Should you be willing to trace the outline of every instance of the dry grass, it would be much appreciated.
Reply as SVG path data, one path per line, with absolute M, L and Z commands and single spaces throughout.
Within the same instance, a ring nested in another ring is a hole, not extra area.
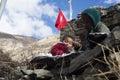
M 115 75 L 113 76 L 117 78 L 114 80 L 120 80 L 120 50 L 117 46 L 117 49 L 113 48 L 109 48 L 108 46 L 104 46 L 99 44 L 101 46 L 103 54 L 103 57 L 104 61 L 103 61 L 99 59 L 94 59 L 96 60 L 103 63 L 108 65 L 109 69 L 109 71 L 103 72 L 99 70 L 98 69 L 99 73 L 94 75 L 95 76 L 100 77 L 102 76 L 106 79 L 104 80 L 109 80 L 109 77 L 106 75 Z M 105 50 L 108 50 L 109 51 L 109 55 L 106 56 L 106 54 Z

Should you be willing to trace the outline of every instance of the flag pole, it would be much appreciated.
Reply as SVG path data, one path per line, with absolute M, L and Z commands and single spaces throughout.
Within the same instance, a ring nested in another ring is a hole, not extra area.
M 72 20 L 72 0 L 68 0 L 70 12 L 70 20 Z
M 6 4 L 7 0 L 0 0 L 0 19 L 2 15 L 2 14 Z

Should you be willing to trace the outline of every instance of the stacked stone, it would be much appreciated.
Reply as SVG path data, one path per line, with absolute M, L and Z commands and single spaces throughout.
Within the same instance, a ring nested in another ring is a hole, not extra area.
M 98 6 L 92 7 L 98 9 L 100 11 L 101 15 L 101 21 L 105 23 L 110 29 L 111 30 L 116 26 L 120 26 L 120 3 L 118 4 L 117 4 L 107 8 L 105 8 Z M 79 14 L 78 13 L 77 18 L 81 18 L 81 14 Z
M 108 8 L 104 8 L 100 9 L 101 13 L 102 13 L 101 16 L 102 21 L 110 28 L 111 31 L 115 26 L 120 26 L 120 4 L 117 4 Z

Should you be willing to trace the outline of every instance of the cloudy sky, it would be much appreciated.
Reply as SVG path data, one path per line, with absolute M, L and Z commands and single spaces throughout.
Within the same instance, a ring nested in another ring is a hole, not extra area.
M 68 21 L 69 17 L 69 7 L 68 0 L 7 0 L 7 3 L 1 18 L 0 21 L 0 32 L 4 32 L 6 33 L 19 35 L 30 36 L 40 39 L 42 38 L 56 34 L 60 33 L 59 32 L 55 27 L 55 22 L 58 14 L 58 10 L 60 7 Z M 77 14 L 79 13 L 85 9 L 89 7 L 95 6 L 97 5 L 105 7 L 108 7 L 117 3 L 120 3 L 120 0 L 72 0 L 73 16 L 73 18 L 76 18 Z

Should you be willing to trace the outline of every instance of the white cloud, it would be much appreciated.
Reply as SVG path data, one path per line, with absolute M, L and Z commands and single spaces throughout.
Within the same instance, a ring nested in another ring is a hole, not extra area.
M 42 18 L 43 15 L 47 16 L 45 17 L 53 18 L 54 21 L 57 15 L 57 12 L 55 11 L 57 8 L 57 6 L 45 3 L 44 4 L 43 6 L 42 1 L 43 0 L 7 0 L 6 8 L 4 12 L 0 21 L 0 31 L 5 32 L 12 34 L 23 35 L 27 36 L 31 36 L 34 35 L 39 37 L 40 38 L 46 37 L 50 35 L 54 34 L 51 27 L 46 24 L 44 23 L 46 23 Z
M 120 3 L 120 0 L 105 0 L 104 2 L 108 4 L 115 3 Z

